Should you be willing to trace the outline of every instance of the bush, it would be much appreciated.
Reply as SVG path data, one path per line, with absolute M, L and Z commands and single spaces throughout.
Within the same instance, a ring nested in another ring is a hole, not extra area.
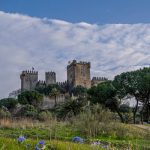
M 80 130 L 78 131 L 80 132 L 87 137 L 95 137 L 101 134 L 103 134 L 103 130 L 102 127 L 104 127 L 112 121 L 114 121 L 114 114 L 108 110 L 103 109 L 101 105 L 93 105 L 88 107 L 82 112 L 77 116 L 73 118 L 72 118 L 71 122 L 74 126 L 73 128 Z
M 7 109 L 11 109 L 15 108 L 18 103 L 18 100 L 17 100 L 13 98 L 3 98 L 5 99 L 1 99 L 0 102 L 0 107 L 2 107 L 3 106 L 9 108 Z
M 17 112 L 16 116 L 27 117 L 36 119 L 38 116 L 38 110 L 33 106 L 28 104 L 26 105 L 25 105 L 21 108 L 19 112 Z
M 76 99 L 70 98 L 65 100 L 64 102 L 58 105 L 57 106 L 55 112 L 56 110 L 56 115 L 58 118 L 65 119 L 72 118 L 70 117 L 78 115 L 81 111 L 82 111 L 84 106 L 85 106 L 86 102 L 87 102 L 85 98 L 81 97 L 79 97 Z
M 41 121 L 45 121 L 53 119 L 52 118 L 52 114 L 48 111 L 44 111 L 40 113 L 39 112 L 38 119 Z
M 10 118 L 11 117 L 11 113 L 6 109 L 8 108 L 3 107 L 1 108 L 0 109 L 0 118 Z
M 18 100 L 20 104 L 25 105 L 27 104 L 32 105 L 36 107 L 37 107 L 42 103 L 43 99 L 43 95 L 39 93 L 36 91 L 24 91 L 26 92 L 22 92 L 19 96 L 18 94 Z

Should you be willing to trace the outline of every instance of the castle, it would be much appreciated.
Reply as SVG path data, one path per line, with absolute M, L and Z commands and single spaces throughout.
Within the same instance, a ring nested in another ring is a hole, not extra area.
M 93 77 L 91 81 L 91 72 L 90 74 L 91 63 L 89 62 L 78 62 L 75 60 L 71 61 L 73 62 L 69 62 L 69 63 L 67 66 L 67 81 L 63 82 L 56 82 L 56 73 L 51 71 L 52 72 L 45 72 L 45 81 L 39 81 L 38 78 L 38 72 L 33 70 L 27 71 L 22 71 L 21 76 L 20 74 L 21 84 L 21 91 L 29 90 L 27 91 L 33 90 L 38 86 L 42 85 L 46 85 L 57 84 L 61 86 L 68 84 L 70 88 L 71 87 L 82 86 L 86 88 L 90 88 L 91 86 L 95 86 L 100 83 L 105 82 L 107 79 L 104 77 Z

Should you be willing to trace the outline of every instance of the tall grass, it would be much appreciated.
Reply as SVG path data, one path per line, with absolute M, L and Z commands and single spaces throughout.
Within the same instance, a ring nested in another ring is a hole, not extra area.
M 146 149 L 146 147 L 150 147 L 150 133 L 148 130 L 139 128 L 139 127 L 129 124 L 123 124 L 113 118 L 116 118 L 115 114 L 97 105 L 92 108 L 85 108 L 85 110 L 77 116 L 76 116 L 64 121 L 58 121 L 55 117 L 50 119 L 46 121 L 40 122 L 40 121 L 23 118 L 24 119 L 0 119 L 0 137 L 5 137 L 10 138 L 16 139 L 19 135 L 23 135 L 28 138 L 34 139 L 33 144 L 35 140 L 43 139 L 51 141 L 55 139 L 56 141 L 53 141 L 53 145 L 59 149 L 59 147 L 64 148 L 62 150 L 66 149 L 65 145 L 73 147 L 74 144 L 65 142 L 57 142 L 57 140 L 71 141 L 72 137 L 76 136 L 80 136 L 85 139 L 88 144 L 90 143 L 90 141 L 98 140 L 109 143 L 113 149 L 118 148 L 129 147 L 135 149 Z M 3 138 L 0 138 L 0 149 L 8 145 L 3 140 Z M 89 148 L 89 145 L 83 145 L 84 149 Z M 8 143 L 14 141 L 11 139 L 9 140 Z M 73 149 L 76 149 L 76 143 Z M 17 146 L 16 148 L 15 150 L 17 150 Z

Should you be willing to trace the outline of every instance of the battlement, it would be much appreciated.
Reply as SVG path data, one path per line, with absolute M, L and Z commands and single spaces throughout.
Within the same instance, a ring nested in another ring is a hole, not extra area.
M 63 86 L 68 84 L 68 82 L 66 81 L 64 82 L 57 82 L 56 84 L 60 86 Z
M 38 75 L 38 71 L 28 70 L 24 71 L 22 71 L 22 74 L 27 74 Z
M 46 75 L 50 75 L 51 76 L 56 75 L 56 73 L 52 71 L 50 72 L 45 72 Z
M 52 71 L 48 72 L 45 72 L 45 77 L 46 85 L 55 84 L 56 84 L 56 73 Z
M 38 83 L 39 84 L 45 84 L 47 83 L 43 80 L 39 80 Z
M 107 81 L 108 79 L 104 77 L 94 77 L 93 76 L 92 81 Z
M 89 65 L 90 68 L 91 64 L 90 62 L 83 61 L 79 61 L 79 62 L 76 60 L 72 60 L 74 61 L 69 61 L 68 64 L 67 68 L 68 68 L 73 65 L 77 64 L 82 65 Z

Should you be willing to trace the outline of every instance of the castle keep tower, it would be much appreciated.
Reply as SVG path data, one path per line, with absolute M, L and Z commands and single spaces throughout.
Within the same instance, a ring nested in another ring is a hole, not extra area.
M 54 72 L 45 72 L 45 77 L 46 85 L 55 84 L 56 84 L 56 73 Z
M 76 86 L 80 85 L 84 87 L 89 88 L 91 87 L 90 70 L 91 64 L 90 66 L 90 62 L 78 62 L 75 60 L 73 60 L 72 63 L 67 66 L 67 78 L 68 82 L 74 86 Z
M 22 71 L 21 76 L 20 74 L 21 84 L 21 91 L 30 90 L 28 91 L 33 90 L 34 90 L 38 81 L 38 72 L 36 71 Z

